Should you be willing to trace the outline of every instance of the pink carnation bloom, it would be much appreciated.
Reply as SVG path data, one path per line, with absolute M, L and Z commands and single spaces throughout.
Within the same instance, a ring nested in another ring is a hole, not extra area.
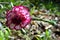
M 29 10 L 27 7 L 23 6 L 15 6 L 12 8 L 13 9 L 6 12 L 6 16 L 7 22 L 6 20 L 6 25 L 11 29 L 20 30 L 18 29 L 24 28 L 30 23 L 31 19 L 30 15 Z

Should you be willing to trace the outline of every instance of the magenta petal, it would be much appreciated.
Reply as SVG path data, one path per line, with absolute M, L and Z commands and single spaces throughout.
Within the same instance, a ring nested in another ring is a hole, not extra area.
M 11 9 L 13 10 L 9 10 L 5 13 L 7 13 L 6 16 L 7 22 L 6 20 L 6 25 L 11 29 L 20 30 L 18 29 L 24 28 L 30 23 L 31 19 L 30 15 L 29 10 L 27 7 L 23 6 L 15 6 Z

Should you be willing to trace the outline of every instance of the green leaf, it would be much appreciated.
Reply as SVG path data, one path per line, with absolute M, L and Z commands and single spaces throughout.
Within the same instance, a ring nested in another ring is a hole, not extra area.
M 46 36 L 49 36 L 50 34 L 48 30 L 46 30 L 45 34 L 46 32 Z
M 6 40 L 10 39 L 8 38 L 9 34 L 7 30 L 5 30 L 5 34 L 4 35 Z
M 46 39 L 49 40 L 47 39 L 51 40 L 50 34 L 49 30 L 46 30 L 45 34 L 46 32 Z
M 3 34 L 2 30 L 0 30 L 0 40 L 4 40 L 4 32 Z
M 22 34 L 26 34 L 26 32 L 22 27 L 21 32 Z
M 34 7 L 30 9 L 30 14 L 32 15 L 33 14 L 35 10 L 35 5 Z
M 9 0 L 14 3 L 17 1 L 15 0 Z
M 5 37 L 8 37 L 9 35 L 9 33 L 6 29 L 5 31 Z
M 4 5 L 0 4 L 1 8 L 3 8 L 3 6 Z
M 12 8 L 14 6 L 12 1 L 11 4 Z
M 10 35 L 11 31 L 7 26 L 6 29 Z
M 56 22 L 58 21 L 52 20 L 47 20 L 35 17 L 32 17 L 32 21 L 33 20 L 43 21 L 48 23 L 52 25 L 56 25 Z

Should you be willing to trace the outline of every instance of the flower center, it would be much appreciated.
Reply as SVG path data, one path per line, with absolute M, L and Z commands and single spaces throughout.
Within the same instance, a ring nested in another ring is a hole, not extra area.
M 16 16 L 12 18 L 12 23 L 18 25 L 21 23 L 21 19 L 17 16 Z

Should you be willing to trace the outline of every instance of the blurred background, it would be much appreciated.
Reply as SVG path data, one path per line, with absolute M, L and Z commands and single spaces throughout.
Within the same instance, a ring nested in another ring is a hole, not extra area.
M 0 40 L 60 40 L 60 0 L 0 0 Z M 29 27 L 27 30 L 26 28 L 22 30 L 17 30 L 19 31 L 15 30 L 11 30 L 7 27 L 5 23 L 6 23 L 6 12 L 7 10 L 11 10 L 13 6 L 17 6 L 18 5 L 23 5 L 29 8 L 30 10 L 30 14 L 32 18 L 32 20 L 30 24 L 28 25 Z M 36 18 L 35 19 L 35 17 L 36 17 Z

